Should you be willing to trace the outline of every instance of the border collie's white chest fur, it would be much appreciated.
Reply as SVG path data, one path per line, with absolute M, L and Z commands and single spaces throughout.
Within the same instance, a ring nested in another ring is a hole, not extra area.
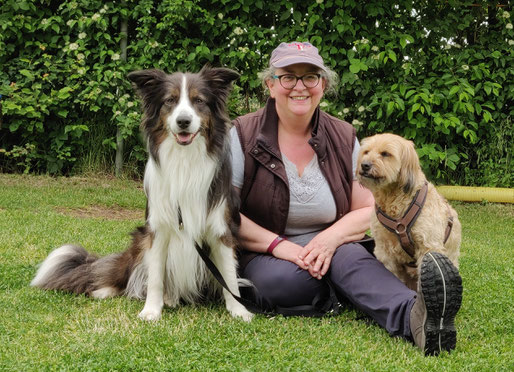
M 153 159 L 149 160 L 145 173 L 145 191 L 148 198 L 149 208 L 148 223 L 153 230 L 164 228 L 175 230 L 178 234 L 179 222 L 179 207 L 183 224 L 183 231 L 194 239 L 205 232 L 205 225 L 207 220 L 208 204 L 208 192 L 217 168 L 216 161 L 206 155 L 206 146 L 203 138 L 198 138 L 190 145 L 184 148 L 178 146 L 173 139 L 168 138 L 161 145 L 159 151 L 160 162 L 158 166 Z

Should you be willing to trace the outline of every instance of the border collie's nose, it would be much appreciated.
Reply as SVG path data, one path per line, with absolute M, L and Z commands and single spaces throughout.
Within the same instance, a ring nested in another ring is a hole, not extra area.
M 177 124 L 181 129 L 185 129 L 190 125 L 192 120 L 192 116 L 189 114 L 181 113 L 177 118 L 176 120 Z
M 361 169 L 366 172 L 370 170 L 372 166 L 373 165 L 369 162 L 363 162 L 361 165 Z

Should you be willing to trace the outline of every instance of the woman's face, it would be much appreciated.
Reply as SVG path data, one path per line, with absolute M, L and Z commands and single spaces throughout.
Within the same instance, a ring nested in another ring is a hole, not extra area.
M 314 111 L 319 104 L 324 92 L 325 84 L 324 79 L 320 78 L 318 85 L 312 88 L 306 88 L 302 80 L 298 80 L 294 88 L 290 89 L 286 89 L 280 84 L 279 79 L 272 79 L 267 81 L 267 85 L 270 91 L 270 96 L 276 100 L 277 113 L 282 120 L 304 117 L 310 120 Z M 277 69 L 275 75 L 279 76 L 285 74 L 291 74 L 300 77 L 309 73 L 319 73 L 319 68 L 309 64 L 297 64 Z

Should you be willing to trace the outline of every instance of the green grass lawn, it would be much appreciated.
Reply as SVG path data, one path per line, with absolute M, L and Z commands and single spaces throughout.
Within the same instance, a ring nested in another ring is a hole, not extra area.
M 453 203 L 459 214 L 463 227 L 460 267 L 464 288 L 463 305 L 457 317 L 458 343 L 454 352 L 436 357 L 424 357 L 421 352 L 403 339 L 393 338 L 376 325 L 362 318 L 360 313 L 350 309 L 335 317 L 319 319 L 256 316 L 250 324 L 233 319 L 220 304 L 188 306 L 165 310 L 160 321 L 149 324 L 136 318 L 144 303 L 126 298 L 98 300 L 56 292 L 43 291 L 29 286 L 38 265 L 51 250 L 65 243 L 80 243 L 89 250 L 102 255 L 123 250 L 129 242 L 129 232 L 143 222 L 145 199 L 140 183 L 102 178 L 52 178 L 0 174 L 0 359 L 0 370 L 25 371 L 68 370 L 78 371 L 101 370 L 138 371 L 142 370 L 299 371 L 514 371 L 514 205 Z

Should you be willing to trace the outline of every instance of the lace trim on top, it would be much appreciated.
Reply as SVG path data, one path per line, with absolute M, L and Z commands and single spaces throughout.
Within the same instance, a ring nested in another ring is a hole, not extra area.
M 314 156 L 305 168 L 301 178 L 299 175 L 296 165 L 292 162 L 283 154 L 282 155 L 289 183 L 290 191 L 300 203 L 304 204 L 309 202 L 317 193 L 326 181 L 319 168 L 318 159 L 316 153 Z

